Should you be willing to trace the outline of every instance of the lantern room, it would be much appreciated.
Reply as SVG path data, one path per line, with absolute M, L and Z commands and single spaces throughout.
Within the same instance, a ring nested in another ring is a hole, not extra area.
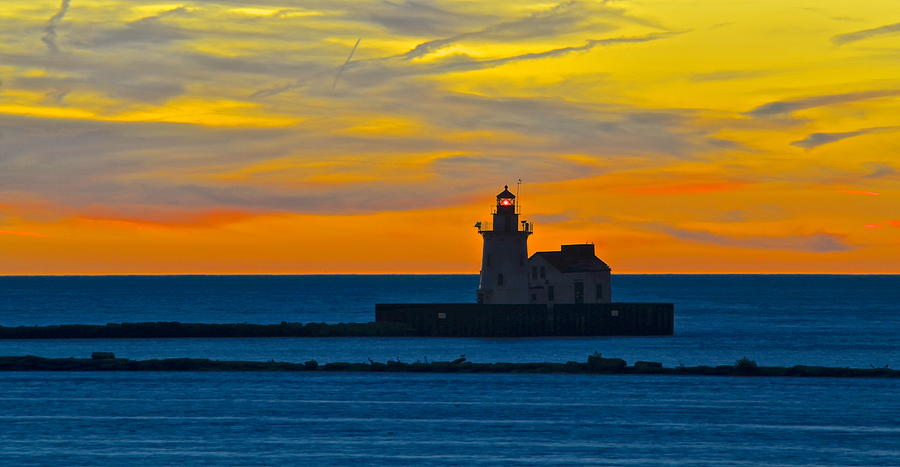
M 501 193 L 497 195 L 497 213 L 515 213 L 515 195 L 508 190 L 508 185 L 506 185 Z

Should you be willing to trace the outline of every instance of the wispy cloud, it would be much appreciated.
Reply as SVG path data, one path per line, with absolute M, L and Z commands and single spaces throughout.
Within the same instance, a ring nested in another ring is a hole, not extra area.
M 598 39 L 588 39 L 582 45 L 566 46 L 515 55 L 494 58 L 478 59 L 465 54 L 453 54 L 434 61 L 423 63 L 408 60 L 403 56 L 391 56 L 359 60 L 346 63 L 341 69 L 341 77 L 358 87 L 367 88 L 383 85 L 388 82 L 410 77 L 428 75 L 439 75 L 449 73 L 490 69 L 513 63 L 560 57 L 581 52 L 586 52 L 598 47 L 651 42 L 667 38 L 679 34 L 674 32 L 662 32 L 636 36 L 628 36 Z M 257 98 L 269 97 L 301 88 L 305 84 L 301 79 L 293 83 L 271 86 L 252 93 L 250 97 Z
M 666 32 L 664 33 L 654 33 L 642 36 L 628 37 L 621 37 L 602 39 L 588 39 L 585 44 L 580 46 L 570 46 L 494 59 L 482 60 L 474 60 L 468 63 L 464 62 L 453 64 L 448 64 L 447 68 L 466 68 L 471 67 L 478 68 L 482 68 L 506 64 L 517 61 L 541 59 L 560 56 L 571 53 L 588 51 L 599 46 L 606 46 L 624 44 L 630 44 L 648 42 L 657 40 L 672 36 L 677 33 Z
M 832 38 L 832 42 L 837 45 L 842 45 L 867 39 L 880 36 L 896 34 L 900 33 L 900 23 L 894 23 L 874 28 L 856 31 L 837 35 Z
M 603 2 L 566 1 L 524 17 L 493 24 L 479 30 L 463 32 L 452 36 L 422 42 L 412 49 L 397 57 L 409 60 L 422 57 L 448 46 L 465 40 L 496 41 L 510 42 L 518 40 L 557 36 L 563 33 L 589 32 L 593 34 L 617 29 L 615 22 L 633 23 L 659 30 L 666 29 L 658 24 L 648 20 L 628 15 L 625 11 L 610 7 Z
M 191 32 L 182 28 L 168 24 L 165 20 L 171 17 L 189 15 L 189 10 L 185 7 L 181 6 L 130 22 L 123 27 L 118 27 L 88 32 L 86 38 L 78 40 L 75 44 L 80 47 L 91 49 L 111 47 L 131 46 L 143 44 L 157 45 L 174 41 L 184 40 L 191 37 Z
M 685 181 L 656 181 L 638 186 L 624 186 L 611 189 L 614 191 L 633 194 L 660 195 L 703 194 L 719 193 L 734 191 L 741 189 L 748 185 L 748 181 L 734 180 L 702 181 L 695 181 L 687 180 Z
M 531 214 L 528 216 L 531 221 L 544 225 L 561 223 L 573 220 L 575 217 L 574 213 L 570 211 L 564 211 L 566 212 L 550 213 L 543 213 Z
M 284 84 L 276 85 L 266 88 L 258 90 L 249 95 L 250 98 L 263 98 L 270 97 L 299 88 L 303 84 L 299 82 Z
M 473 24 L 488 23 L 500 20 L 496 15 L 482 11 L 467 11 L 463 9 L 444 7 L 437 2 L 408 0 L 367 3 L 347 2 L 342 5 L 337 2 L 319 2 L 318 8 L 334 8 L 340 11 L 342 17 L 358 22 L 375 24 L 389 31 L 394 35 L 411 36 L 448 35 L 456 33 L 463 28 L 471 28 Z
M 864 175 L 863 178 L 872 179 L 877 179 L 892 178 L 900 176 L 900 172 L 893 166 L 889 164 L 881 162 L 872 162 L 865 165 L 871 171 Z
M 823 253 L 846 251 L 853 249 L 841 236 L 828 233 L 821 233 L 787 236 L 733 236 L 718 234 L 709 231 L 685 229 L 661 224 L 654 224 L 651 229 L 682 240 L 729 247 L 756 249 L 790 250 Z
M 216 227 L 239 222 L 255 217 L 255 213 L 233 210 L 214 209 L 214 210 L 185 211 L 177 212 L 168 211 L 162 212 L 142 212 L 140 216 L 112 212 L 106 213 L 101 212 L 87 213 L 77 216 L 77 219 L 81 220 L 129 224 L 141 227 L 168 228 L 190 229 Z
M 336 73 L 334 79 L 332 83 L 331 89 L 333 92 L 335 88 L 342 73 L 351 60 L 360 43 L 361 39 L 360 37 L 355 43 L 350 52 L 348 56 L 344 62 L 339 68 Z
M 56 12 L 48 21 L 45 28 L 45 33 L 41 41 L 46 45 L 51 52 L 55 53 L 59 53 L 59 48 L 56 42 L 57 34 L 56 32 L 57 28 L 64 18 L 67 13 L 70 6 L 70 0 L 61 0 L 60 6 Z
M 4 230 L 0 229 L 0 235 L 8 235 L 24 237 L 47 237 L 47 235 L 39 233 L 31 232 L 18 231 L 8 230 Z
M 561 96 L 526 90 L 520 95 L 451 89 L 441 75 L 529 62 L 572 59 L 598 48 L 648 44 L 676 35 L 654 21 L 642 19 L 602 1 L 566 1 L 555 4 L 522 4 L 486 11 L 481 5 L 406 1 L 364 3 L 340 0 L 309 0 L 301 8 L 311 16 L 279 14 L 285 2 L 258 2 L 259 15 L 240 14 L 247 2 L 228 0 L 146 10 L 127 2 L 103 4 L 72 2 L 79 14 L 66 16 L 66 54 L 37 54 L 23 46 L 0 49 L 0 62 L 17 70 L 6 81 L 22 96 L 37 96 L 22 106 L 30 116 L 35 108 L 46 118 L 0 114 L 0 196 L 19 199 L 34 197 L 75 210 L 103 204 L 120 217 L 133 209 L 231 209 L 250 212 L 363 212 L 423 208 L 416 194 L 439 182 L 451 193 L 468 192 L 485 181 L 471 178 L 472 172 L 503 180 L 509 173 L 543 182 L 579 179 L 603 172 L 606 158 L 655 159 L 687 158 L 732 147 L 695 122 L 694 111 Z M 415 130 L 402 134 L 359 129 L 378 119 L 407 123 Z M 222 176 L 254 165 L 289 160 L 292 166 L 257 172 L 235 179 Z M 284 128 L 258 128 L 255 122 L 273 115 L 287 116 Z M 238 115 L 240 123 L 227 128 L 214 126 L 217 118 Z M 441 39 L 461 44 L 460 53 L 430 54 L 449 44 Z M 0 17 L 0 37 L 17 40 L 8 27 L 13 22 Z M 454 201 L 453 194 L 427 200 L 435 206 Z M 38 31 L 48 22 L 41 12 L 31 20 Z M 68 1 L 50 23 L 52 31 L 62 21 Z M 202 125 L 162 123 L 192 121 L 193 114 Z M 603 81 L 602 73 L 580 78 Z M 371 43 L 353 42 L 372 34 Z M 345 157 L 348 164 L 327 164 Z
M 600 168 L 579 162 L 556 157 L 514 154 L 505 156 L 485 155 L 466 155 L 443 157 L 435 160 L 432 164 L 433 170 L 444 179 L 460 181 L 470 179 L 472 174 L 478 174 L 478 180 L 471 180 L 473 188 L 483 184 L 482 180 L 506 180 L 513 175 L 517 177 L 540 180 L 544 183 L 591 176 L 596 175 L 602 172 Z
M 863 190 L 838 190 L 838 192 L 846 194 L 856 195 L 869 196 L 879 196 L 882 194 L 878 192 L 867 191 Z
M 523 177 L 526 205 L 536 221 L 604 235 L 627 255 L 631 239 L 621 235 L 631 219 L 650 219 L 683 229 L 656 235 L 646 251 L 701 265 L 718 261 L 697 257 L 676 235 L 709 245 L 733 245 L 738 258 L 781 268 L 798 256 L 767 250 L 836 251 L 854 244 L 865 223 L 889 224 L 900 169 L 889 143 L 896 134 L 873 134 L 898 123 L 892 110 L 900 101 L 900 82 L 871 70 L 890 70 L 896 60 L 891 24 L 899 20 L 858 8 L 859 23 L 836 23 L 826 18 L 842 13 L 827 5 L 819 6 L 832 29 L 819 41 L 822 29 L 772 27 L 764 19 L 780 13 L 786 24 L 803 24 L 808 12 L 736 1 L 701 15 L 614 0 L 486 2 L 433 0 L 210 0 L 163 2 L 115 0 L 6 1 L 1 15 L 0 198 L 6 204 L 41 203 L 18 212 L 0 207 L 0 230 L 44 232 L 63 243 L 71 227 L 82 240 L 129 222 L 165 241 L 200 225 L 215 235 L 239 234 L 271 222 L 300 225 L 300 217 L 349 217 L 363 213 L 419 219 L 403 210 L 454 210 L 495 193 L 490 188 Z M 886 269 L 877 261 L 893 252 L 869 244 L 859 255 L 825 257 L 817 264 L 834 269 Z M 38 248 L 44 241 L 5 234 L 0 237 Z M 867 143 L 865 154 L 844 154 L 854 143 Z M 567 212 L 566 199 L 586 201 Z M 529 185 L 549 198 L 531 198 Z M 591 224 L 606 215 L 602 232 Z M 832 197 L 835 205 L 823 206 L 820 197 Z M 881 195 L 836 192 L 842 188 Z M 789 53 L 771 54 L 788 43 Z
M 789 144 L 807 149 L 812 149 L 824 145 L 854 137 L 864 135 L 897 131 L 900 131 L 900 127 L 893 127 L 880 127 L 866 128 L 858 130 L 846 132 L 819 132 L 810 134 L 801 140 L 795 141 Z
M 763 77 L 773 74 L 775 72 L 764 70 L 724 70 L 719 71 L 700 73 L 696 73 L 689 76 L 689 80 L 696 82 L 706 82 L 727 81 L 749 79 Z
M 586 52 L 596 47 L 649 42 L 679 34 L 668 30 L 654 22 L 630 15 L 623 10 L 610 7 L 605 3 L 574 1 L 566 1 L 524 17 L 499 22 L 476 29 L 422 42 L 404 53 L 365 58 L 345 63 L 339 70 L 340 77 L 357 87 L 370 88 L 389 82 L 410 77 L 489 69 L 517 62 L 558 57 L 579 52 Z M 454 44 L 469 41 L 477 43 L 494 42 L 509 44 L 522 43 L 521 49 L 534 49 L 536 39 L 568 38 L 574 34 L 585 36 L 618 29 L 621 24 L 641 25 L 639 29 L 654 29 L 652 33 L 608 38 L 586 39 L 579 45 L 569 45 L 511 55 L 490 58 L 476 57 L 460 52 L 448 54 L 433 60 L 418 60 Z M 322 79 L 307 72 L 307 79 L 288 84 L 273 85 L 258 90 L 250 95 L 254 98 L 271 97 L 281 93 L 306 88 L 315 92 L 315 82 Z M 437 8 L 407 1 L 410 10 L 431 18 Z
M 447 188 L 446 196 L 428 198 L 429 206 L 451 202 L 457 194 L 480 189 L 487 179 L 501 183 L 512 175 L 542 182 L 572 180 L 596 175 L 606 170 L 605 158 L 665 154 L 669 157 L 688 157 L 697 152 L 716 148 L 706 135 L 692 130 L 686 117 L 677 112 L 655 111 L 618 106 L 589 106 L 546 99 L 501 99 L 443 92 L 428 88 L 398 86 L 396 90 L 356 105 L 374 115 L 402 109 L 409 118 L 444 130 L 400 137 L 325 132 L 299 127 L 273 128 L 220 128 L 153 122 L 118 123 L 68 119 L 40 119 L 0 115 L 4 136 L 0 166 L 0 195 L 10 199 L 37 192 L 46 201 L 75 208 L 106 204 L 117 212 L 167 206 L 197 209 L 235 209 L 255 212 L 286 211 L 302 213 L 333 212 L 362 212 L 424 208 L 418 194 L 438 182 Z M 275 165 L 239 179 L 214 176 L 258 163 L 288 159 L 293 167 L 283 169 Z M 315 182 L 337 173 L 366 176 L 346 177 L 339 183 Z M 386 154 L 420 160 L 418 165 L 390 159 Z M 472 132 L 485 135 L 458 139 L 455 134 Z M 574 159 L 560 154 L 579 154 Z M 333 164 L 347 158 L 347 164 Z
M 900 96 L 900 89 L 885 89 L 881 90 L 875 90 L 806 97 L 797 99 L 771 102 L 755 108 L 746 114 L 755 117 L 768 117 L 788 115 L 793 112 L 818 107 L 888 97 L 893 97 Z
M 804 139 L 792 142 L 789 144 L 800 147 L 807 149 L 810 149 L 856 136 L 862 135 L 868 132 L 864 130 L 856 130 L 858 131 L 825 133 L 813 133 L 808 135 Z

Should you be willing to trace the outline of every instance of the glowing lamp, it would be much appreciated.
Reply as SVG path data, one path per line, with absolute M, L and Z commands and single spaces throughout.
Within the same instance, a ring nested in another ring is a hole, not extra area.
M 504 186 L 504 190 L 497 195 L 497 207 L 500 208 L 508 208 L 503 210 L 506 212 L 512 212 L 516 196 L 508 190 L 508 186 Z

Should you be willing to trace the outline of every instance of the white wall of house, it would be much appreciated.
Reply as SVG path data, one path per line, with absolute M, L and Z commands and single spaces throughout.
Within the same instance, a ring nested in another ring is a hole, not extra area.
M 582 283 L 583 303 L 611 303 L 611 275 L 609 271 L 562 273 L 543 258 L 538 255 L 528 260 L 527 265 L 529 285 L 529 303 L 545 304 L 568 303 L 576 303 L 576 283 Z

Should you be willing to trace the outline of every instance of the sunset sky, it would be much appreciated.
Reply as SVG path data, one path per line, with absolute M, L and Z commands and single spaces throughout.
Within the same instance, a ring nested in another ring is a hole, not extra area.
M 478 273 L 481 243 L 473 222 L 488 219 L 494 195 L 520 178 L 523 216 L 536 224 L 529 251 L 557 249 L 560 243 L 593 242 L 614 273 L 677 272 L 771 272 L 900 273 L 900 5 L 897 1 L 673 0 L 547 2 L 275 0 L 266 1 L 0 0 L 0 274 L 199 273 Z

